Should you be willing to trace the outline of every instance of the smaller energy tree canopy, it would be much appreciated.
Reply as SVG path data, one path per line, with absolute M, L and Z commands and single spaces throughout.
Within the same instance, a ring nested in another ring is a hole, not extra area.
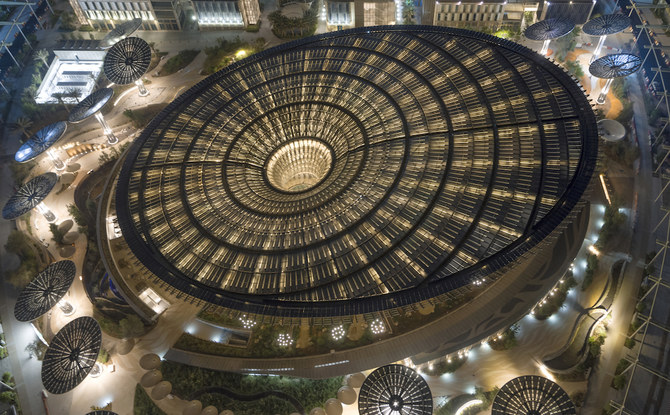
M 61 121 L 47 125 L 38 131 L 23 144 L 15 154 L 15 161 L 20 162 L 26 162 L 34 159 L 49 148 L 65 134 L 67 123 L 62 121 Z
M 623 31 L 630 26 L 630 19 L 626 16 L 622 14 L 608 14 L 589 20 L 582 28 L 583 32 L 589 35 L 596 36 L 603 36 L 618 33 Z
M 427 383 L 420 375 L 413 370 L 403 365 L 391 364 L 379 368 L 370 374 L 363 383 L 359 393 L 358 408 L 361 415 L 395 414 L 412 415 L 429 415 L 433 413 L 433 406 L 432 395 Z
M 55 305 L 60 301 L 67 292 L 72 284 L 76 273 L 76 267 L 73 261 L 65 260 L 51 264 L 36 276 L 20 293 L 14 308 L 14 313 L 17 320 L 26 322 L 34 320 L 50 310 Z
M 532 375 L 528 375 L 515 378 L 506 383 L 498 392 L 492 403 L 492 415 L 511 415 L 522 414 L 545 415 L 572 415 L 576 414 L 575 406 L 567 394 L 559 385 L 544 377 Z
M 104 59 L 103 65 L 103 69 L 106 76 L 111 82 L 121 85 L 129 84 L 141 78 L 147 70 L 149 66 L 151 58 L 151 50 L 149 44 L 145 41 L 136 37 L 129 37 L 120 41 L 110 48 Z
M 136 18 L 129 21 L 127 21 L 118 25 L 105 36 L 100 43 L 100 47 L 104 49 L 108 49 L 121 40 L 126 38 L 134 33 L 142 24 L 142 18 Z
M 573 22 L 566 18 L 550 18 L 538 22 L 528 27 L 524 33 L 528 39 L 540 41 L 559 38 L 566 35 L 572 31 L 575 26 Z
M 56 394 L 65 393 L 73 389 L 85 379 L 95 364 L 100 350 L 102 337 L 100 326 L 94 318 L 85 316 L 75 319 L 62 328 L 54 337 L 46 352 L 42 367 L 41 376 L 43 385 L 48 392 Z
M 49 172 L 36 177 L 25 184 L 7 201 L 2 211 L 3 218 L 7 220 L 12 220 L 18 218 L 35 207 L 47 197 L 57 182 L 59 177 L 54 173 Z
M 104 107 L 104 105 L 113 97 L 113 90 L 110 88 L 102 88 L 92 93 L 77 104 L 70 112 L 68 119 L 69 122 L 74 123 L 80 122 L 93 115 Z
M 628 53 L 621 53 L 607 55 L 593 61 L 589 67 L 589 71 L 593 76 L 604 79 L 608 79 L 628 76 L 640 69 L 642 63 L 640 58 L 636 55 Z

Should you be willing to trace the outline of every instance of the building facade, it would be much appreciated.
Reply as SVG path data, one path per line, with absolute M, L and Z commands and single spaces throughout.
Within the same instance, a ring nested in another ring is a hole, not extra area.
M 339 1 L 333 0 L 334 1 L 327 0 L 325 5 L 326 9 L 326 22 L 328 31 L 345 29 L 356 27 L 386 25 L 393 25 L 398 23 L 400 6 L 396 1 L 392 0 Z
M 69 40 L 60 42 L 53 50 L 55 56 L 37 91 L 35 102 L 39 104 L 63 102 L 68 103 L 76 103 L 82 98 L 87 96 L 93 91 L 97 79 L 102 69 L 105 51 L 100 48 L 98 40 Z
M 539 15 L 539 19 L 542 20 L 549 18 L 556 18 L 561 17 L 570 19 L 574 23 L 580 25 L 586 23 L 591 17 L 592 12 L 596 2 L 595 0 L 554 0 L 550 1 L 544 1 Z
M 217 29 L 231 27 L 245 27 L 258 24 L 260 17 L 260 9 L 258 0 L 241 0 L 237 1 L 225 0 L 209 0 L 205 1 L 195 0 L 193 3 L 197 20 L 200 30 Z
M 97 30 L 111 30 L 119 23 L 136 18 L 142 18 L 143 24 L 140 30 L 182 30 L 192 28 L 200 29 L 234 27 L 245 27 L 251 24 L 257 24 L 260 18 L 260 9 L 258 0 L 220 1 L 182 1 L 112 0 L 70 0 L 71 5 L 81 24 L 89 24 Z M 192 25 L 191 21 L 197 21 L 196 25 Z
M 441 0 L 439 1 L 428 1 L 423 4 L 423 23 L 443 26 L 478 29 L 483 28 L 494 30 L 505 28 L 518 28 L 523 25 L 528 15 L 534 18 L 538 8 L 538 3 L 534 2 L 498 0 L 477 1 L 473 0 L 460 1 L 456 0 Z

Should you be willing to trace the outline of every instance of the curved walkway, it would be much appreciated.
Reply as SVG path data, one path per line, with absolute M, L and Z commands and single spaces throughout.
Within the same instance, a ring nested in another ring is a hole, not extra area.
M 589 346 L 588 340 L 596 326 L 608 313 L 618 289 L 625 266 L 625 262 L 621 268 L 617 267 L 619 263 L 624 260 L 619 260 L 612 265 L 608 274 L 608 280 L 601 295 L 593 306 L 586 309 L 580 314 L 576 320 L 567 344 L 556 354 L 551 357 L 544 359 L 545 365 L 553 371 L 559 373 L 567 373 L 573 370 L 586 359 Z M 611 273 L 618 268 L 618 272 L 614 275 Z

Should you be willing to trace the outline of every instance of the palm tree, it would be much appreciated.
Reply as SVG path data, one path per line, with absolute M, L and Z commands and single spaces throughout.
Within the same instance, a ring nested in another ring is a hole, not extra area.
M 75 88 L 71 88 L 67 90 L 64 96 L 66 97 L 73 98 L 74 98 L 77 103 L 79 103 L 79 98 L 80 98 L 82 94 L 81 90 Z
M 67 96 L 66 93 L 62 92 L 55 92 L 50 96 L 56 99 L 57 99 L 58 103 L 62 104 L 65 108 L 66 111 L 69 111 L 69 109 L 67 105 L 65 103 L 63 99 L 63 98 Z
M 30 128 L 33 123 L 29 118 L 21 116 L 17 118 L 14 123 L 12 128 L 13 130 L 21 133 L 21 137 L 20 141 L 23 142 L 30 136 Z
M 39 49 L 34 52 L 33 57 L 34 60 L 41 60 L 44 64 L 44 65 L 48 67 L 48 64 L 47 59 L 49 55 L 49 52 L 45 49 Z

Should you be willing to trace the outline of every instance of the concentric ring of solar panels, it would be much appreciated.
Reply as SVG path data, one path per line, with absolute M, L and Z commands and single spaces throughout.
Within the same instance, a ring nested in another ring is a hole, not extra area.
M 77 318 L 66 325 L 54 336 L 49 345 L 42 363 L 41 377 L 43 385 L 48 392 L 58 394 L 66 393 L 74 388 L 84 380 L 95 364 L 100 350 L 102 337 L 100 326 L 94 318 L 85 316 Z
M 622 14 L 608 14 L 589 20 L 582 28 L 583 32 L 589 35 L 596 36 L 603 36 L 618 33 L 623 31 L 631 25 L 630 19 L 626 16 Z
M 403 365 L 392 364 L 380 367 L 371 373 L 364 381 L 359 392 L 358 407 L 360 415 L 396 414 L 409 415 L 431 415 L 433 411 L 433 403 L 431 391 L 425 379 L 413 370 Z
M 107 78 L 114 83 L 120 85 L 130 84 L 139 79 L 144 75 L 148 68 L 151 60 L 151 48 L 147 42 L 137 37 L 128 37 L 120 41 L 110 48 L 105 56 L 103 64 L 103 70 Z
M 95 114 L 97 112 L 113 97 L 113 89 L 109 88 L 101 88 L 90 94 L 76 105 L 70 112 L 68 119 L 69 122 L 73 123 L 80 122 Z
M 559 38 L 568 34 L 574 29 L 574 23 L 566 18 L 551 18 L 542 20 L 526 28 L 524 33 L 527 38 L 532 40 L 541 41 Z
M 142 18 L 136 18 L 119 24 L 113 29 L 104 37 L 100 43 L 100 47 L 104 49 L 111 47 L 118 42 L 123 39 L 133 34 L 136 30 L 140 28 L 142 24 Z
M 15 219 L 31 210 L 46 198 L 54 187 L 58 180 L 58 176 L 54 173 L 49 172 L 34 178 L 22 186 L 6 203 L 2 211 L 2 215 L 4 219 L 9 220 Z
M 66 130 L 67 125 L 65 121 L 61 121 L 47 125 L 39 130 L 24 143 L 15 154 L 15 161 L 20 162 L 27 162 L 32 160 L 52 146 L 57 141 L 62 137 Z
M 116 208 L 123 235 L 136 256 L 157 276 L 186 293 L 219 304 L 257 313 L 330 315 L 354 312 L 395 307 L 440 295 L 504 268 L 553 232 L 577 204 L 591 179 L 597 155 L 598 130 L 593 112 L 582 90 L 564 71 L 531 50 L 514 43 L 479 33 L 449 28 L 395 26 L 355 29 L 304 39 L 251 56 L 206 79 L 182 95 L 153 120 L 129 150 L 116 189 Z M 316 186 L 297 193 L 280 192 L 267 178 L 268 160 L 288 142 L 310 139 L 332 152 L 332 168 Z
M 67 260 L 63 260 L 50 265 L 37 275 L 20 293 L 14 308 L 14 314 L 17 320 L 22 321 L 31 321 L 39 317 L 48 311 L 62 299 L 69 289 L 74 279 L 76 272 L 76 267 L 73 261 Z
M 498 392 L 492 403 L 492 415 L 576 415 L 575 406 L 568 395 L 559 385 L 544 377 L 532 375 L 528 375 L 515 378 L 506 383 Z
M 636 55 L 628 53 L 621 53 L 619 54 L 614 54 L 606 55 L 593 61 L 589 67 L 589 72 L 596 77 L 605 79 L 623 77 L 633 74 L 640 69 L 642 63 L 640 57 Z

